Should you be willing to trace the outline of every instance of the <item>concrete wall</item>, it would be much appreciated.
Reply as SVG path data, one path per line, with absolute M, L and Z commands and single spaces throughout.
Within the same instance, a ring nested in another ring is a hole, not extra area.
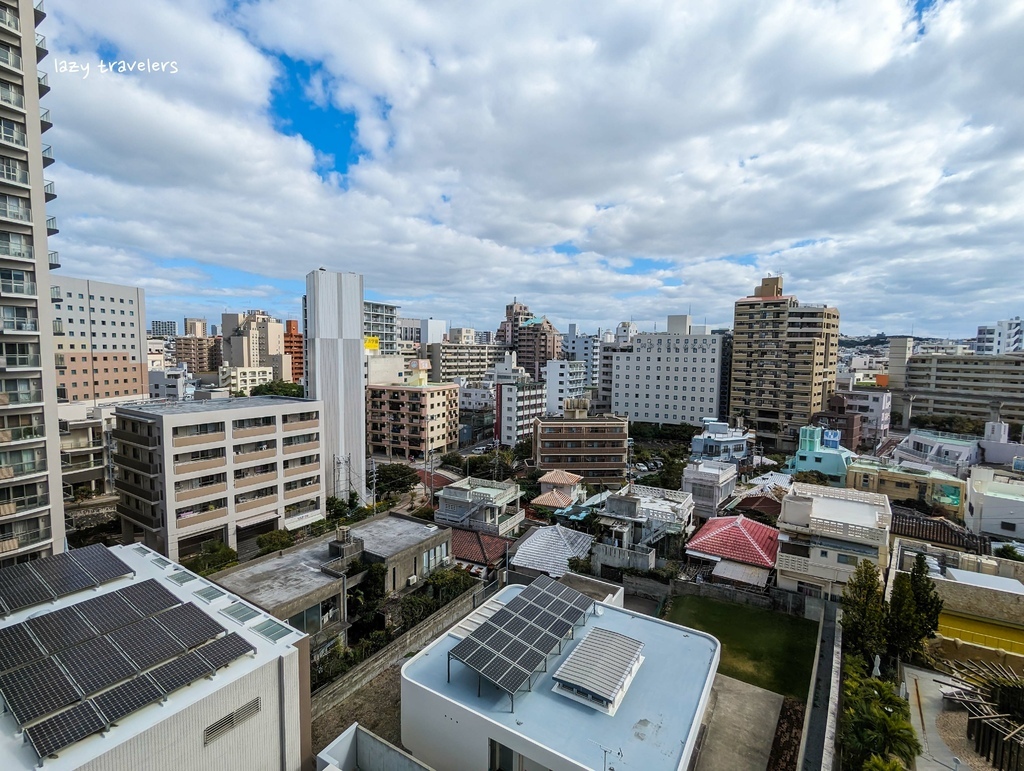
M 1024 595 L 1006 592 L 943 579 L 934 579 L 933 583 L 944 604 L 944 611 L 989 620 L 1007 622 L 1018 626 L 1024 619 Z
M 430 768 L 355 722 L 317 756 L 316 765 L 317 771 L 358 771 L 362 769 L 381 771 L 421 771 Z
M 403 660 L 408 652 L 421 648 L 457 622 L 474 609 L 486 589 L 481 585 L 468 591 L 373 655 L 338 679 L 312 695 L 312 720 L 316 719 L 348 698 L 356 691 L 387 669 Z
M 956 661 L 976 660 L 991 663 L 997 663 L 1013 667 L 1017 671 L 1024 669 L 1024 655 L 1010 653 L 1004 650 L 987 647 L 937 635 L 935 639 L 925 640 L 925 648 L 930 655 Z
M 638 570 L 654 570 L 656 556 L 653 549 L 646 553 L 595 542 L 592 546 L 591 557 L 592 569 L 596 575 L 600 575 L 602 565 L 620 568 L 630 568 Z

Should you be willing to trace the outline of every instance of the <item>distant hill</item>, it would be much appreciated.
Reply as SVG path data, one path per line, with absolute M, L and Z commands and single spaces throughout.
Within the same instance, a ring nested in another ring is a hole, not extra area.
M 840 335 L 838 343 L 839 347 L 844 348 L 854 348 L 866 346 L 880 346 L 888 343 L 888 337 L 884 333 L 880 333 L 873 336 L 857 336 L 853 337 Z

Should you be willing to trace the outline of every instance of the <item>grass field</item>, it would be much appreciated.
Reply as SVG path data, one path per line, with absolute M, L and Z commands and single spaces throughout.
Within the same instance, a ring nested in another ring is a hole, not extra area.
M 812 621 L 747 606 L 694 596 L 675 596 L 666 620 L 709 633 L 718 639 L 722 646 L 719 673 L 804 702 L 808 691 L 817 637 L 817 624 Z

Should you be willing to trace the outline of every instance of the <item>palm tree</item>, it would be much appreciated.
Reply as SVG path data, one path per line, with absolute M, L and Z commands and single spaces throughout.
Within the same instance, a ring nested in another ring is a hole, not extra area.
M 913 728 L 909 721 L 902 714 L 888 712 L 873 704 L 870 709 L 874 713 L 872 723 L 864 727 L 863 740 L 866 747 L 883 758 L 897 758 L 908 767 L 922 750 Z
M 894 759 L 884 759 L 878 755 L 873 755 L 862 765 L 862 771 L 906 771 L 906 766 L 898 760 Z

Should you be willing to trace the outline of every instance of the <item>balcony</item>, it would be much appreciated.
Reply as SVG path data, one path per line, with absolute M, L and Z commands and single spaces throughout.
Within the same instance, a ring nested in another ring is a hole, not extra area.
M 55 235 L 59 233 L 59 229 L 57 225 L 56 217 L 46 217 L 46 223 L 47 235 L 51 236 Z
M 42 145 L 41 153 L 43 160 L 44 169 L 56 161 L 55 160 L 52 150 L 52 146 L 48 145 Z
M 192 511 L 181 514 L 177 516 L 177 528 L 180 530 L 209 522 L 226 518 L 228 513 L 227 506 L 209 509 L 201 511 Z
M 35 42 L 37 54 L 37 61 L 40 61 L 48 55 L 47 42 L 45 36 L 38 34 L 36 34 Z
M 63 321 L 59 319 L 54 319 L 52 323 L 53 335 L 59 337 L 64 336 L 65 332 L 64 328 Z
M 254 436 L 273 435 L 276 431 L 276 425 L 269 425 L 251 426 L 243 428 L 234 428 L 232 434 L 233 438 L 245 438 Z
M 276 471 L 269 472 L 244 476 L 240 478 L 236 477 L 234 483 L 236 488 L 240 488 L 251 487 L 258 484 L 265 484 L 273 482 L 277 479 L 277 475 Z
M 35 297 L 37 288 L 36 284 L 32 282 L 0 280 L 0 295 L 12 295 L 22 297 Z M 30 329 L 26 328 L 11 331 L 38 331 L 36 319 L 22 321 L 18 320 L 14 320 L 15 326 L 22 324 L 29 325 L 36 328 Z M 12 320 L 4 319 L 4 330 L 8 330 L 8 323 Z
M 52 251 L 48 251 L 48 261 L 50 270 L 61 268 L 61 264 L 59 260 L 59 252 L 51 250 Z
M 120 502 L 116 504 L 116 510 L 118 515 L 131 521 L 149 530 L 155 530 L 161 528 L 162 524 L 158 518 L 152 515 L 150 507 L 146 507 L 146 510 L 136 510 Z
M 44 9 L 44 5 L 43 0 L 39 0 L 39 2 L 35 4 L 34 9 L 34 16 L 35 24 L 38 25 L 46 17 L 46 13 Z
M 29 391 L 0 391 L 0 408 L 11 406 L 23 406 L 43 403 L 43 394 L 41 390 L 31 390 Z
M 235 507 L 236 512 L 244 512 L 276 504 L 278 500 L 278 496 L 274 493 L 273 495 L 263 496 L 240 501 L 236 502 Z
M 313 440 L 301 443 L 294 444 L 283 447 L 284 454 L 288 455 L 304 451 L 311 451 L 319 449 L 321 443 L 317 440 Z
M 277 456 L 277 451 L 274 446 L 261 445 L 255 448 L 246 450 L 236 451 L 234 455 L 235 463 L 245 463 L 257 460 L 273 458 Z
M 216 432 L 174 436 L 172 439 L 172 446 L 177 447 L 183 447 L 214 443 L 221 443 L 225 441 L 227 435 L 223 430 Z
M 308 525 L 326 518 L 317 501 L 290 505 L 285 507 L 285 528 L 291 530 Z
M 17 16 L 5 7 L 0 7 L 0 25 L 15 32 L 20 32 L 20 22 Z
M 218 493 L 222 493 L 227 491 L 227 482 L 217 483 L 183 490 L 175 491 L 175 501 L 187 501 Z
M 160 501 L 162 497 L 160 491 L 137 486 L 121 479 L 116 479 L 114 483 L 114 487 L 116 491 L 126 493 L 149 503 L 155 503 Z
M 0 87 L 0 102 L 20 110 L 24 111 L 25 107 L 25 100 L 23 94 L 17 92 L 10 88 Z M 5 60 L 17 60 L 19 71 L 21 62 L 20 58 L 15 55 L 5 53 L 0 53 L 0 62 L 5 62 Z
M 120 429 L 112 429 L 111 434 L 114 439 L 138 446 L 152 448 L 156 447 L 160 444 L 159 437 L 153 436 L 148 436 Z
M 45 429 L 41 426 L 24 426 L 4 429 L 0 427 L 0 442 L 5 444 L 10 443 L 24 441 L 40 440 L 45 438 Z
M 114 465 L 130 469 L 149 476 L 154 476 L 160 473 L 158 465 L 142 460 L 131 458 L 123 455 L 115 454 L 112 457 Z
M 45 526 L 32 530 L 4 534 L 0 534 L 0 556 L 10 556 L 24 549 L 37 546 L 52 539 L 50 528 Z
M 48 75 L 40 70 L 37 74 L 37 78 L 39 91 L 39 96 L 42 97 L 50 91 L 50 87 L 48 83 Z
M 40 369 L 40 358 L 39 354 L 13 354 L 15 355 L 0 356 L 0 372 L 22 369 Z
M 46 472 L 46 464 L 45 460 L 33 460 L 19 463 L 5 465 L 0 467 L 0 481 L 8 481 L 42 474 Z
M 310 484 L 297 487 L 297 488 L 284 491 L 284 498 L 290 500 L 321 493 L 321 487 L 319 481 Z
M 312 419 L 312 420 L 289 422 L 285 422 L 283 426 L 283 431 L 290 432 L 305 429 L 307 430 L 319 428 L 319 419 Z
M 21 514 L 48 506 L 49 502 L 48 494 L 37 494 L 27 495 L 0 500 L 0 517 L 16 515 Z
M 43 188 L 45 201 L 49 202 L 56 199 L 57 195 L 55 191 L 55 183 L 45 179 Z
M 306 473 L 311 473 L 320 470 L 320 463 L 311 463 L 311 464 L 292 466 L 284 469 L 284 477 L 290 477 Z
M 51 286 L 50 291 L 50 296 L 51 302 L 62 302 L 61 290 L 60 286 Z
M 27 206 L 11 206 L 9 201 L 5 204 L 0 204 L 0 218 L 21 222 L 31 223 L 32 216 L 31 209 Z M 0 101 L 3 101 L 2 94 L 4 94 L 0 89 Z
M 29 186 L 29 176 L 27 170 L 11 165 L 0 165 L 0 179 L 9 183 Z
M 14 127 L 4 126 L 0 131 L 0 142 L 18 147 L 23 149 L 27 147 L 27 135 L 22 131 Z M 0 57 L 2 57 L 2 50 L 0 50 Z

